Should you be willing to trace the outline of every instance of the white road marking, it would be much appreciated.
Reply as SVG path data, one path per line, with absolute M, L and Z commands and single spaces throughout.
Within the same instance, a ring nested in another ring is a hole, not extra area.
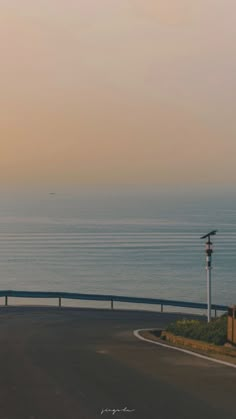
M 139 329 L 133 331 L 134 336 L 139 339 L 147 342 L 155 344 L 159 346 L 165 347 L 169 349 L 175 350 L 181 352 L 200 358 L 213 362 L 227 366 L 232 368 L 236 368 L 236 364 L 232 364 L 228 362 L 216 359 L 203 355 L 197 353 L 192 351 L 176 347 L 172 346 L 145 338 L 139 334 L 139 333 L 143 331 L 147 331 L 156 330 L 154 329 Z

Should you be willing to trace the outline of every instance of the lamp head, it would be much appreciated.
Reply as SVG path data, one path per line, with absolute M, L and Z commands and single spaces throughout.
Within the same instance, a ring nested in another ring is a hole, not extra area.
M 202 239 L 208 238 L 212 235 L 215 235 L 217 231 L 218 230 L 214 230 L 205 235 L 200 238 Z

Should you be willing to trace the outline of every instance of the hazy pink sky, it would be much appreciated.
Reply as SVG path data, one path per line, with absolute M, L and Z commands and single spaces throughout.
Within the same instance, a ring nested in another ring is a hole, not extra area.
M 0 0 L 0 52 L 1 56 L 0 79 L 0 183 L 75 183 L 82 184 L 169 183 L 233 183 L 236 179 L 235 161 L 236 151 L 236 91 L 235 87 L 236 61 L 235 47 L 236 33 L 236 4 L 234 0 L 126 0 Z

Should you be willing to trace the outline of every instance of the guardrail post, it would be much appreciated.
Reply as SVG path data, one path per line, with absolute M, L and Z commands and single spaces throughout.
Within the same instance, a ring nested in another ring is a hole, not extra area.
M 215 308 L 215 319 L 217 316 L 217 310 Z
M 59 297 L 59 307 L 61 307 L 61 297 Z
M 161 313 L 163 313 L 163 304 L 161 304 Z
M 5 306 L 8 306 L 8 296 L 5 296 Z
M 113 300 L 112 298 L 111 300 L 111 310 L 113 310 L 114 309 Z

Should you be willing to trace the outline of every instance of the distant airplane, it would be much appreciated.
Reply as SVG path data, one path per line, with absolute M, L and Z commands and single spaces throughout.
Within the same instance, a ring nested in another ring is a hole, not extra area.
M 55 195 L 57 193 L 53 192 L 48 193 L 51 195 Z

